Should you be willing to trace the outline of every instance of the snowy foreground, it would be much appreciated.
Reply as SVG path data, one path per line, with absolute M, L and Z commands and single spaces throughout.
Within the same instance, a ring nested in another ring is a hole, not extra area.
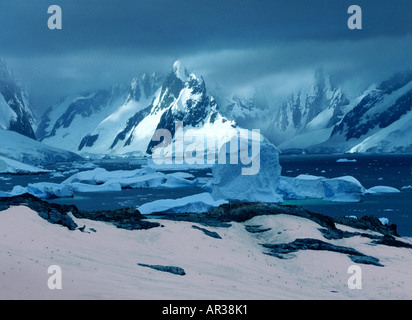
M 111 223 L 72 218 L 78 226 L 85 226 L 82 232 L 79 228 L 71 230 L 58 224 L 52 224 L 25 206 L 16 206 L 0 212 L 0 236 L 1 240 L 0 261 L 0 299 L 7 299 L 412 299 L 412 280 L 410 268 L 412 264 L 412 249 L 375 244 L 368 237 L 358 236 L 327 241 L 320 231 L 320 225 L 306 218 L 285 214 L 256 216 L 244 222 L 230 222 L 231 227 L 212 227 L 186 221 L 154 220 L 159 222 L 165 227 L 157 227 L 146 230 L 129 230 L 117 228 Z M 328 251 L 302 250 L 286 254 L 281 258 L 264 254 L 269 250 L 262 247 L 262 243 L 289 243 L 298 238 L 309 238 L 321 240 L 337 246 L 350 247 L 366 255 L 375 257 L 382 266 L 353 262 L 346 254 Z M 50 275 L 47 271 L 50 265 L 59 265 L 62 271 L 62 289 L 50 290 L 47 285 Z M 348 284 L 349 275 L 348 268 L 352 265 L 358 265 L 362 271 L 362 289 L 349 289 Z M 151 269 L 137 264 L 174 266 L 184 269 L 186 275 L 178 275 Z M 212 237 L 194 226 L 217 233 L 221 238 Z M 335 224 L 341 231 L 356 231 L 351 227 Z M 405 243 L 412 244 L 412 239 L 396 238 Z M 377 232 L 362 230 L 361 232 L 373 235 Z

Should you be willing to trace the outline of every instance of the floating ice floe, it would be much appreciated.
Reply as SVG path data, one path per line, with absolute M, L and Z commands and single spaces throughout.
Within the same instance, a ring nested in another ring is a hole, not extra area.
M 278 192 L 283 195 L 285 199 L 322 199 L 339 202 L 358 202 L 365 193 L 365 189 L 357 179 L 351 176 L 346 176 L 329 179 L 320 176 L 306 175 L 300 175 L 294 178 L 292 177 L 281 177 Z
M 30 184 L 29 183 L 27 187 L 23 187 L 19 185 L 15 186 L 10 193 L 13 196 L 20 195 L 25 193 L 29 193 L 41 199 L 49 199 L 67 197 L 73 197 L 74 193 L 65 185 L 53 183 L 43 182 L 39 182 L 41 183 L 36 183 Z
M 76 173 L 61 183 L 60 184 L 54 183 L 42 182 L 30 184 L 26 187 L 20 186 L 15 186 L 11 192 L 11 195 L 19 195 L 25 193 L 29 193 L 39 198 L 44 199 L 67 197 L 71 197 L 76 193 L 101 192 L 117 192 L 123 189 L 154 188 L 178 188 L 196 185 L 196 180 L 187 180 L 195 177 L 188 173 L 178 172 L 167 174 L 156 172 L 153 169 L 145 167 L 145 168 L 127 171 L 123 170 L 111 171 L 101 168 L 97 168 L 93 170 L 80 172 Z
M 100 192 L 117 192 L 122 190 L 120 183 L 114 182 L 105 182 L 107 183 L 97 185 L 93 185 L 81 183 L 75 183 L 69 184 L 65 187 L 69 190 L 75 193 L 79 193 Z
M 98 167 L 99 166 L 93 163 L 94 162 L 79 163 L 75 161 L 72 166 L 73 168 L 82 169 L 93 169 Z
M 370 188 L 366 190 L 366 194 L 374 194 L 391 193 L 398 193 L 401 191 L 397 189 L 389 186 L 376 186 L 371 188 Z
M 157 200 L 152 202 L 146 203 L 136 208 L 143 214 L 148 214 L 157 213 L 170 214 L 188 212 L 192 212 L 201 213 L 206 212 L 220 205 L 229 202 L 224 200 L 219 200 L 215 201 L 210 193 L 202 193 L 194 195 L 176 199 L 167 199 Z
M 130 170 L 122 170 L 108 171 L 102 168 L 97 168 L 93 170 L 80 172 L 73 175 L 61 183 L 68 185 L 75 183 L 81 183 L 90 185 L 94 185 L 116 183 L 120 185 L 122 189 L 130 188 L 134 189 L 141 188 L 159 188 L 157 187 L 172 188 L 183 187 L 193 185 L 195 180 L 187 180 L 195 177 L 188 173 L 180 172 L 176 172 L 168 174 L 157 172 L 153 169 L 149 167 L 144 167 L 140 169 Z
M 342 158 L 335 161 L 338 163 L 344 163 L 353 162 L 357 162 L 357 160 L 355 159 L 350 159 Z

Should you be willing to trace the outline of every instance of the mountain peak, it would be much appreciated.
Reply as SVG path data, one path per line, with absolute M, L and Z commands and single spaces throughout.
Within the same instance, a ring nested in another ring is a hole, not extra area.
M 178 78 L 184 82 L 186 81 L 189 76 L 189 75 L 186 68 L 183 66 L 182 65 L 180 60 L 176 60 L 173 65 L 173 72 L 177 77 Z

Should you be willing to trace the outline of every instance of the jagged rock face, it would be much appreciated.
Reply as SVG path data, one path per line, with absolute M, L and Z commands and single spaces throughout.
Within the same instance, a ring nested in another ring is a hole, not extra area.
M 60 107 L 53 108 L 46 113 L 40 126 L 39 135 L 46 142 L 52 145 L 65 143 L 71 150 L 94 154 L 125 155 L 123 154 L 144 155 L 151 154 L 153 147 L 160 142 L 151 140 L 157 129 L 168 130 L 174 138 L 176 122 L 182 122 L 184 127 L 199 129 L 217 122 L 222 123 L 226 121 L 219 113 L 216 101 L 208 94 L 204 80 L 193 74 L 189 74 L 177 61 L 162 82 L 155 73 L 150 77 L 146 74 L 139 78 L 134 78 L 127 90 L 118 89 L 115 93 L 103 90 L 84 97 L 74 99 L 60 103 Z M 60 114 L 55 110 L 59 108 L 66 109 Z M 228 121 L 227 126 L 232 126 Z
M 333 116 L 326 121 L 326 128 L 334 126 L 342 115 L 342 107 L 350 103 L 340 88 L 333 88 L 328 77 L 319 69 L 315 74 L 314 79 L 314 83 L 311 89 L 306 92 L 303 90 L 295 94 L 291 94 L 287 100 L 281 106 L 279 110 L 273 118 L 271 126 L 275 134 L 282 136 L 283 131 L 293 135 L 299 134 L 309 130 L 312 122 L 323 112 L 330 109 Z
M 249 99 L 231 98 L 226 106 L 224 115 L 249 129 L 260 127 L 263 134 L 284 152 L 299 153 L 360 152 L 410 152 L 412 148 L 412 142 L 404 138 L 412 133 L 412 123 L 406 119 L 411 115 L 412 93 L 412 74 L 410 70 L 396 74 L 379 84 L 372 84 L 359 95 L 348 98 L 343 89 L 332 84 L 329 76 L 319 69 L 314 75 L 312 86 L 290 93 L 287 99 L 279 102 L 269 101 L 267 109 L 273 110 L 271 114 L 263 112 L 265 103 L 256 103 L 256 99 Z
M 50 107 L 45 113 L 40 124 L 37 132 L 39 139 L 43 140 L 55 136 L 59 134 L 59 129 L 68 128 L 71 126 L 75 118 L 82 118 L 84 119 L 93 117 L 116 100 L 117 99 L 125 94 L 124 88 L 118 87 L 114 87 L 110 90 L 99 90 L 82 97 L 79 97 L 68 103 L 67 109 L 60 115 L 52 125 L 50 117 L 54 107 Z M 130 90 L 128 98 L 134 93 Z M 50 130 L 46 130 L 49 126 Z M 64 100 L 61 101 L 63 104 Z
M 340 121 L 345 112 L 344 107 L 348 105 L 350 101 L 346 97 L 341 88 L 332 86 L 329 76 L 325 74 L 324 70 L 319 69 L 314 73 L 312 85 L 306 88 L 302 88 L 296 92 L 291 92 L 285 100 L 277 101 L 264 97 L 263 93 L 258 90 L 255 91 L 250 98 L 246 98 L 233 97 L 227 102 L 224 115 L 230 119 L 234 119 L 239 124 L 248 129 L 256 128 L 260 128 L 265 136 L 272 142 L 278 145 L 297 135 L 317 129 L 319 129 L 319 119 L 323 117 L 321 129 L 330 128 Z
M 383 82 L 363 98 L 344 118 L 333 130 L 332 135 L 343 134 L 347 141 L 351 139 L 358 139 L 366 135 L 372 130 L 376 128 L 384 128 L 398 120 L 404 115 L 411 110 L 412 98 L 412 89 L 400 94 L 394 102 L 390 101 L 385 102 L 386 97 L 398 90 L 405 87 L 412 82 L 412 76 L 409 72 L 394 75 L 391 79 Z
M 403 120 L 411 110 L 412 88 L 412 74 L 408 72 L 398 74 L 378 85 L 373 85 L 358 96 L 349 99 L 341 87 L 331 83 L 330 76 L 320 69 L 314 73 L 312 84 L 290 93 L 287 98 L 279 101 L 268 97 L 262 89 L 256 89 L 250 97 L 235 96 L 230 98 L 218 97 L 220 107 L 208 92 L 203 78 L 190 73 L 177 62 L 166 76 L 161 78 L 154 74 L 134 78 L 128 88 L 103 90 L 80 97 L 72 97 L 63 101 L 46 112 L 36 134 L 39 139 L 55 147 L 65 146 L 69 150 L 84 153 L 106 155 L 150 155 L 158 141 L 151 141 L 157 129 L 166 129 L 175 137 L 176 122 L 183 122 L 184 127 L 201 129 L 216 123 L 228 122 L 232 124 L 220 127 L 217 131 L 230 130 L 230 126 L 248 129 L 259 129 L 261 133 L 284 152 L 306 152 L 310 153 L 325 152 L 391 152 L 412 150 L 412 142 L 398 140 L 398 136 L 407 136 L 412 130 L 412 125 Z M 379 133 L 381 129 L 386 129 L 385 134 L 363 142 L 373 135 Z
M 172 102 L 162 115 L 156 129 L 165 129 L 172 133 L 172 139 L 175 134 L 175 122 L 182 122 L 184 126 L 197 127 L 201 127 L 207 122 L 213 123 L 218 114 L 217 108 L 217 104 L 214 99 L 207 94 L 206 87 L 204 81 L 192 74 L 184 84 L 183 82 L 178 95 L 173 95 L 174 99 Z M 158 142 L 153 141 L 148 145 L 147 153 L 151 153 L 152 149 Z M 175 77 L 172 83 L 180 81 L 173 73 L 170 77 Z
M 35 121 L 33 113 L 29 105 L 27 94 L 24 89 L 14 78 L 8 70 L 5 62 L 0 59 L 0 128 L 17 132 L 31 138 L 35 139 L 35 135 L 33 127 L 35 125 Z

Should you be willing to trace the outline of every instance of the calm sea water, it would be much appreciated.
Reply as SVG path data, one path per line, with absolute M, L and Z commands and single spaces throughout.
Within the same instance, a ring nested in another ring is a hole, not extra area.
M 412 185 L 412 155 L 287 155 L 279 157 L 282 168 L 282 175 L 294 177 L 300 174 L 308 174 L 330 178 L 349 175 L 358 179 L 365 188 L 382 185 L 399 188 Z M 390 224 L 395 223 L 398 227 L 398 233 L 403 236 L 412 236 L 412 189 L 405 189 L 400 193 L 376 195 L 365 195 L 360 203 L 339 203 L 320 200 L 306 200 L 288 201 L 284 203 L 300 205 L 311 211 L 331 216 L 358 216 L 371 215 L 388 218 Z M 64 198 L 49 201 L 62 204 L 73 204 L 82 210 L 103 210 L 137 206 L 144 203 L 165 198 L 174 199 L 203 192 L 201 188 L 189 187 L 191 188 L 157 189 L 131 189 L 118 192 L 77 194 L 74 198 Z M 65 177 L 53 178 L 51 174 L 33 175 L 0 175 L 0 191 L 10 191 L 15 184 L 25 186 L 29 183 L 45 181 L 59 183 L 71 175 L 66 172 L 71 169 L 71 164 L 58 164 L 49 168 L 67 173 Z M 108 170 L 131 170 L 141 167 L 141 162 L 122 160 L 106 160 L 95 164 Z M 207 177 L 211 170 L 191 171 L 196 177 Z M 352 162 L 337 162 L 338 158 L 339 159 L 357 160 Z
M 406 186 L 412 186 L 412 155 L 346 155 L 315 155 L 293 156 L 281 156 L 282 175 L 295 177 L 300 174 L 308 174 L 333 178 L 348 175 L 352 176 L 359 180 L 365 188 L 369 188 L 380 185 L 390 186 L 399 189 Z M 375 195 L 365 195 L 360 203 L 339 203 L 320 200 L 310 200 L 288 201 L 284 203 L 300 205 L 306 209 L 330 216 L 359 216 L 370 215 L 388 218 L 390 224 L 396 224 L 398 233 L 403 236 L 412 236 L 412 189 L 405 189 L 398 193 Z M 356 160 L 356 162 L 337 162 L 338 159 Z

